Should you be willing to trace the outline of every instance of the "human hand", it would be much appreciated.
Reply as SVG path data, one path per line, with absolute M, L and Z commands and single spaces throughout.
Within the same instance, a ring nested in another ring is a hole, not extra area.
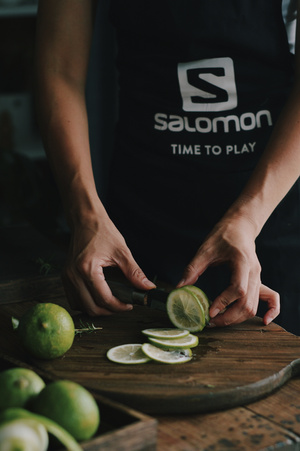
M 186 268 L 182 278 L 177 287 L 195 283 L 201 274 L 210 266 L 227 263 L 231 270 L 231 277 L 229 286 L 215 298 L 210 309 L 211 325 L 220 327 L 232 324 L 240 323 L 254 316 L 257 311 L 259 299 L 267 302 L 268 310 L 264 317 L 264 323 L 268 324 L 279 314 L 280 302 L 278 293 L 261 284 L 260 274 L 261 268 L 255 250 L 255 234 L 251 222 L 242 218 L 231 220 L 225 219 L 220 222 L 215 227 L 198 250 L 195 256 Z
M 123 303 L 113 295 L 105 279 L 103 268 L 112 266 L 119 267 L 130 282 L 137 288 L 146 290 L 156 287 L 153 283 L 147 279 L 145 275 L 134 259 L 130 251 L 127 246 L 123 237 L 108 217 L 101 221 L 101 227 L 98 221 L 81 224 L 76 226 L 73 231 L 67 260 L 62 277 L 67 297 L 72 308 L 84 311 L 92 316 L 103 315 L 109 315 L 115 312 L 127 311 L 132 309 L 132 305 Z

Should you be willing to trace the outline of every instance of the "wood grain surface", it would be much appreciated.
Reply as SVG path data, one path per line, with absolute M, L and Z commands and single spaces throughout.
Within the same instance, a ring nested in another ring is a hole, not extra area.
M 162 312 L 136 306 L 132 312 L 105 317 L 91 319 L 75 313 L 74 318 L 76 324 L 91 322 L 102 330 L 76 337 L 72 347 L 63 358 L 47 361 L 33 359 L 24 351 L 16 333 L 12 330 L 11 316 L 19 317 L 35 302 L 52 301 L 67 307 L 66 299 L 60 290 L 58 279 L 48 278 L 48 284 L 43 280 L 43 295 L 35 296 L 33 301 L 28 295 L 23 303 L 14 298 L 12 302 L 5 301 L 0 308 L 1 321 L 0 348 L 2 355 L 31 364 L 38 370 L 59 378 L 72 379 L 97 392 L 144 412 L 154 414 L 178 414 L 211 412 L 243 405 L 257 400 L 273 392 L 280 387 L 288 380 L 299 373 L 300 338 L 288 333 L 274 323 L 265 327 L 259 317 L 235 327 L 206 329 L 199 334 L 199 346 L 193 349 L 193 358 L 191 362 L 180 365 L 169 365 L 152 362 L 142 365 L 120 365 L 110 362 L 106 357 L 107 350 L 114 346 L 127 343 L 142 343 L 146 340 L 140 330 L 150 327 L 165 327 L 170 326 L 167 316 Z M 39 291 L 35 285 L 34 292 Z

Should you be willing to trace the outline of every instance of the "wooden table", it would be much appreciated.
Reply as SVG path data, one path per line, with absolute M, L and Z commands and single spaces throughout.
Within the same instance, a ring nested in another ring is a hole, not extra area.
M 157 446 L 157 451 L 192 451 L 196 450 L 211 451 L 243 451 L 300 450 L 300 378 L 297 377 L 288 382 L 276 392 L 266 398 L 243 407 L 237 407 L 226 411 L 188 415 L 154 415 L 158 421 Z M 11 268 L 11 278 L 6 272 L 4 280 L 0 283 L 0 287 L 7 286 L 7 279 L 18 281 L 22 273 L 17 264 L 19 258 L 24 263 L 28 257 L 31 262 L 35 261 L 41 249 L 41 242 L 45 244 L 44 248 L 53 249 L 53 244 L 45 242 L 39 235 L 34 234 L 39 245 L 37 249 L 19 233 L 19 239 L 24 243 L 20 250 L 14 236 L 14 252 L 6 255 L 6 268 Z M 37 267 L 33 267 L 32 275 L 28 274 L 29 265 L 25 265 L 24 274 L 29 282 L 39 276 Z M 9 236 L 2 230 L 2 236 L 8 249 Z M 61 260 L 61 252 L 57 252 L 60 262 Z M 9 296 L 9 291 L 5 290 L 5 296 Z M 0 266 L 5 264 L 2 259 Z M 32 231 L 28 234 L 32 237 Z M 3 297 L 1 301 L 6 302 Z M 13 260 L 16 264 L 12 265 Z

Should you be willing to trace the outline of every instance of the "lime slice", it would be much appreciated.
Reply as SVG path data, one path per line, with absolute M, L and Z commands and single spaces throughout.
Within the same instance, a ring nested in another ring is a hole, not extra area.
M 170 364 L 176 364 L 188 362 L 192 359 L 192 351 L 189 349 L 176 350 L 168 351 L 161 349 L 149 343 L 144 343 L 142 349 L 146 356 L 158 362 Z
M 190 291 L 186 290 L 183 288 L 179 288 L 170 292 L 168 297 L 166 306 L 168 315 L 170 320 L 174 326 L 179 328 L 188 330 L 191 332 L 196 332 L 200 331 L 205 327 L 206 323 L 205 315 L 204 310 L 202 306 L 195 295 Z
M 206 294 L 199 288 L 193 285 L 187 285 L 183 287 L 182 288 L 191 292 L 195 295 L 201 304 L 204 310 L 205 315 L 206 323 L 209 323 L 210 318 L 209 313 L 210 304 L 211 304 Z
M 176 350 L 187 349 L 195 347 L 198 345 L 199 341 L 198 337 L 194 335 L 190 334 L 188 336 L 181 338 L 169 340 L 167 339 L 160 339 L 149 337 L 149 341 L 154 345 L 166 350 Z
M 187 330 L 171 328 L 150 328 L 152 329 L 148 329 L 142 330 L 142 333 L 150 337 L 156 338 L 169 339 L 167 340 L 180 338 L 188 336 L 190 332 Z
M 148 362 L 150 359 L 143 353 L 142 348 L 142 344 L 126 344 L 114 347 L 108 350 L 107 354 L 107 358 L 112 361 L 116 363 L 127 364 L 140 364 Z

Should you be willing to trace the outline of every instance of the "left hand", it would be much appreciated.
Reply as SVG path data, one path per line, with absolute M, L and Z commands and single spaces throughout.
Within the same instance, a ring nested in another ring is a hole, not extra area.
M 182 286 L 195 283 L 201 274 L 210 266 L 227 263 L 231 270 L 231 279 L 228 287 L 215 298 L 210 309 L 211 324 L 219 327 L 240 323 L 256 315 L 259 299 L 268 302 L 268 310 L 264 317 L 264 323 L 269 324 L 279 313 L 280 307 L 279 294 L 262 284 L 260 276 L 261 268 L 256 253 L 254 228 L 250 221 L 244 218 L 231 219 L 225 218 L 217 224 L 198 250 L 195 256 L 186 268 L 182 279 L 177 286 Z

